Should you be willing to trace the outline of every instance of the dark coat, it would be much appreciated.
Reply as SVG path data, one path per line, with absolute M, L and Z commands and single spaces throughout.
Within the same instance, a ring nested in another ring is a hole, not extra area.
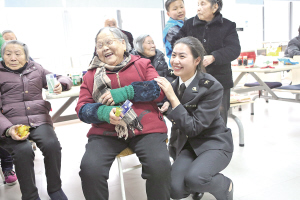
M 131 55 L 131 60 L 126 66 L 116 73 L 107 71 L 107 75 L 111 81 L 111 89 L 114 89 L 130 85 L 132 82 L 149 81 L 153 80 L 158 76 L 157 72 L 151 64 L 150 60 L 142 58 L 139 56 Z M 158 98 L 153 101 L 147 102 L 133 102 L 132 109 L 134 110 L 143 126 L 143 131 L 135 130 L 134 134 L 137 135 L 153 133 L 167 133 L 167 128 L 165 123 L 163 120 L 163 115 L 159 111 L 156 104 L 157 102 L 161 102 L 165 96 L 162 89 Z M 94 82 L 94 77 L 97 67 L 88 71 L 84 76 L 82 86 L 81 84 L 79 99 L 76 108 L 76 112 L 79 113 L 81 107 L 86 104 L 91 103 L 95 103 L 92 97 Z M 115 125 L 105 122 L 101 123 L 93 124 L 87 135 L 88 137 L 91 135 L 98 135 L 117 136 L 115 129 Z
M 233 144 L 231 130 L 226 127 L 223 120 L 220 115 L 219 108 L 221 104 L 223 93 L 223 87 L 215 78 L 208 74 L 198 72 L 191 84 L 185 89 L 181 102 L 177 107 L 169 112 L 167 116 L 172 124 L 171 134 L 169 146 L 169 150 L 171 157 L 175 160 L 178 155 L 188 140 L 197 156 L 205 151 L 214 149 L 223 150 L 229 152 L 233 152 Z M 178 91 L 179 77 L 172 84 L 174 91 Z
M 288 57 L 293 58 L 294 55 L 300 55 L 300 36 L 298 36 L 289 41 L 287 48 L 285 51 L 285 57 Z
M 52 124 L 51 116 L 48 114 L 51 109 L 51 104 L 47 101 L 43 100 L 42 93 L 42 88 L 47 88 L 46 75 L 52 73 L 47 70 L 37 63 L 33 61 L 28 61 L 28 64 L 26 68 L 21 74 L 13 72 L 4 67 L 0 61 L 0 106 L 1 110 L 0 117 L 0 136 L 6 131 L 6 129 L 14 125 L 20 124 L 27 125 L 34 127 L 44 124 Z M 68 77 L 60 76 L 59 75 L 58 80 L 68 91 L 72 85 L 72 81 Z
M 168 65 L 165 60 L 165 56 L 164 53 L 157 49 L 156 48 L 156 53 L 154 57 L 148 58 L 141 54 L 142 53 L 137 52 L 137 50 L 133 49 L 130 53 L 134 55 L 139 55 L 143 58 L 146 58 L 151 60 L 151 64 L 153 65 L 157 72 L 158 72 L 159 76 L 167 78 L 169 82 L 172 82 L 176 77 L 172 69 L 168 67 Z
M 237 58 L 240 54 L 241 49 L 235 23 L 223 18 L 221 14 L 217 14 L 212 21 L 208 23 L 199 19 L 197 15 L 194 17 L 187 20 L 176 36 L 173 37 L 172 44 L 174 44 L 177 39 L 188 36 L 192 36 L 198 39 L 203 45 L 207 55 L 213 55 L 216 60 L 212 64 L 206 67 L 207 72 L 216 78 L 222 85 L 224 89 L 228 89 L 233 87 L 232 73 L 231 68 L 231 61 Z

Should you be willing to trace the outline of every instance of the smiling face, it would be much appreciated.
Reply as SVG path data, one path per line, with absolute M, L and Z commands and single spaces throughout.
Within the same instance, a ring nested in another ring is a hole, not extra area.
M 115 66 L 123 61 L 124 57 L 124 53 L 126 50 L 126 45 L 124 40 L 115 38 L 111 31 L 108 29 L 104 29 L 99 35 L 98 33 L 96 47 L 98 56 L 101 61 L 112 66 Z M 99 48 L 100 46 L 98 45 L 103 44 L 101 48 Z
M 143 51 L 144 49 L 143 55 L 144 55 L 149 58 L 150 57 L 155 56 L 156 52 L 155 53 L 156 47 L 154 43 L 154 42 L 150 36 L 147 36 L 144 41 L 142 47 L 143 45 Z
M 27 61 L 23 47 L 18 44 L 8 44 L 5 49 L 3 57 L 4 62 L 7 67 L 13 70 L 17 70 L 23 67 Z
M 200 57 L 199 57 L 195 59 L 194 58 L 190 49 L 187 45 L 182 43 L 177 43 L 179 44 L 176 44 L 173 50 L 170 63 L 171 63 L 173 71 L 176 76 L 180 76 L 183 81 L 185 82 L 195 74 L 197 66 L 200 62 Z
M 217 10 L 218 8 L 218 4 L 214 4 L 212 7 L 212 4 L 207 0 L 198 0 L 198 3 L 197 14 L 200 20 L 206 21 L 209 22 L 214 18 L 214 14 Z
M 184 2 L 182 0 L 178 0 L 173 2 L 172 2 L 169 7 L 169 10 L 167 11 L 167 15 L 173 19 L 176 20 L 184 20 L 185 16 L 185 11 Z

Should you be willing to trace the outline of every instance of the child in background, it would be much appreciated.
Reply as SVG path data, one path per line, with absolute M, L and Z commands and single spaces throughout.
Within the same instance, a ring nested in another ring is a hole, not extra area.
M 179 31 L 183 25 L 184 24 L 185 16 L 185 10 L 184 1 L 182 0 L 167 0 L 165 3 L 165 7 L 167 11 L 167 15 L 170 17 L 164 28 L 163 33 L 163 41 L 165 45 L 166 50 L 166 54 L 169 59 L 170 60 L 172 52 L 171 40 Z M 170 61 L 169 62 L 169 66 L 171 66 Z

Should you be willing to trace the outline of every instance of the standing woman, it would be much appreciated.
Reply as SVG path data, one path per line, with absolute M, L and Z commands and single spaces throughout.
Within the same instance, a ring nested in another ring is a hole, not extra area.
M 219 112 L 219 108 L 221 104 L 223 92 L 223 87 L 216 79 L 209 74 L 203 72 L 203 67 L 204 49 L 201 43 L 195 37 L 186 37 L 176 41 L 172 54 L 171 63 L 175 75 L 179 76 L 171 85 L 165 78 L 161 77 L 155 79 L 167 97 L 171 104 L 172 109 L 167 116 L 172 123 L 171 135 L 169 147 L 169 151 L 171 156 L 174 160 L 171 173 L 171 198 L 176 199 L 186 198 L 190 194 L 208 192 L 215 196 L 217 200 L 233 200 L 233 184 L 231 180 L 219 172 L 225 169 L 231 160 L 233 149 L 231 130 L 225 126 Z M 194 194 L 193 199 L 197 200 L 201 198 Z
M 172 42 L 174 42 L 181 37 L 192 36 L 198 39 L 202 44 L 207 54 L 203 60 L 203 64 L 206 69 L 207 73 L 211 74 L 215 78 L 220 82 L 224 89 L 220 111 L 222 117 L 226 125 L 227 123 L 228 111 L 230 107 L 230 90 L 233 86 L 231 62 L 239 56 L 240 52 L 240 45 L 238 35 L 236 31 L 236 24 L 222 17 L 221 11 L 223 4 L 222 0 L 198 0 L 198 7 L 196 16 L 187 20 L 176 36 L 174 36 Z

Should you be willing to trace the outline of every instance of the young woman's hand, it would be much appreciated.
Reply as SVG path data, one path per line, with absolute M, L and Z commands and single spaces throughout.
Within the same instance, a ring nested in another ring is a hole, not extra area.
M 112 96 L 110 91 L 105 92 L 100 98 L 101 100 L 102 98 L 102 102 L 101 103 L 106 105 L 111 106 L 115 105 L 115 103 Z
M 175 108 L 178 104 L 179 106 L 180 102 L 177 97 L 171 85 L 171 84 L 166 78 L 162 77 L 159 77 L 154 79 L 160 87 L 164 92 L 167 98 L 170 102 L 172 106 L 172 108 Z
M 161 113 L 163 113 L 169 109 L 167 108 L 171 105 L 170 104 L 167 100 L 166 103 L 165 101 L 161 108 L 158 108 Z
M 7 133 L 13 140 L 17 140 L 21 141 L 22 140 L 26 140 L 28 137 L 30 133 L 31 132 L 26 133 L 28 134 L 23 137 L 20 137 L 17 132 L 17 128 L 23 125 L 15 125 L 11 127 L 10 127 L 8 132 Z
M 62 91 L 62 86 L 60 82 L 59 82 L 57 83 L 56 83 L 54 88 L 53 91 L 55 94 L 60 94 Z

